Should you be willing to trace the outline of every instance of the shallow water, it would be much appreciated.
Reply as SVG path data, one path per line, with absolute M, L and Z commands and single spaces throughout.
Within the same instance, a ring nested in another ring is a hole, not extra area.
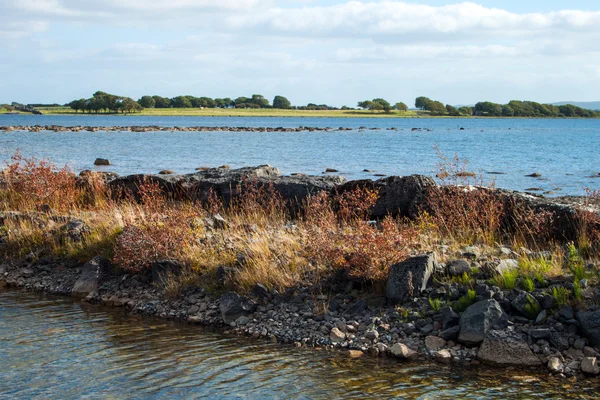
M 16 132 L 0 133 L 0 160 L 7 160 L 19 148 L 25 156 L 46 157 L 61 165 L 68 164 L 76 170 L 94 168 L 93 161 L 98 157 L 110 159 L 113 165 L 101 168 L 122 174 L 137 173 L 156 173 L 165 168 L 182 173 L 193 172 L 196 167 L 228 164 L 234 167 L 268 164 L 279 167 L 283 173 L 299 172 L 319 175 L 327 168 L 334 168 L 350 179 L 376 178 L 373 173 L 362 172 L 366 169 L 389 175 L 436 174 L 438 159 L 434 146 L 438 146 L 447 156 L 458 155 L 469 160 L 469 170 L 483 175 L 486 180 L 494 180 L 499 187 L 520 190 L 537 188 L 551 195 L 583 195 L 585 188 L 600 189 L 600 178 L 595 178 L 600 172 L 600 119 L 497 119 L 311 118 L 214 117 L 62 116 L 0 115 L 0 125 L 83 125 L 106 126 L 121 125 L 292 127 L 305 126 L 328 127 L 350 127 L 353 131 L 283 133 L 239 132 L 64 132 Z M 524 176 L 535 172 L 543 175 L 538 179 Z M 413 127 L 432 130 L 412 132 Z M 361 126 L 382 130 L 360 130 Z
M 155 319 L 127 315 L 122 309 L 111 309 L 74 302 L 70 299 L 0 289 L 0 398 L 55 399 L 90 398 L 295 398 L 305 399 L 320 398 L 478 398 L 596 398 L 600 385 L 598 380 L 575 384 L 550 379 L 546 376 L 530 372 L 513 371 L 506 373 L 482 368 L 478 370 L 427 364 L 405 364 L 393 360 L 351 359 L 340 353 L 296 348 L 243 338 L 231 337 L 198 327 Z

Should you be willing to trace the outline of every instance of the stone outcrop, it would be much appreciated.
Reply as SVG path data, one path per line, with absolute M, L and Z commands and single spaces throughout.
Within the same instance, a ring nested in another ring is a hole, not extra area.
M 340 186 L 337 190 L 338 194 L 358 188 L 365 188 L 378 191 L 378 199 L 372 210 L 372 217 L 379 218 L 386 215 L 401 216 L 415 216 L 418 212 L 419 208 L 425 201 L 428 189 L 435 186 L 435 182 L 432 178 L 421 175 L 401 176 L 391 176 L 374 181 L 370 180 L 360 180 L 352 181 Z
M 467 345 L 472 346 L 478 345 L 484 341 L 489 331 L 495 327 L 502 328 L 507 325 L 508 317 L 503 310 L 498 302 L 493 299 L 489 299 L 471 305 L 463 314 L 460 319 L 460 332 L 458 338 L 459 341 Z
M 435 269 L 436 259 L 434 253 L 430 253 L 410 258 L 400 263 L 391 266 L 388 277 L 386 288 L 386 296 L 389 302 L 393 304 L 397 304 L 405 301 L 411 297 L 419 296 L 425 289 L 428 281 Z
M 112 191 L 118 196 L 123 196 L 129 194 L 136 198 L 140 197 L 139 187 L 142 182 L 155 184 L 169 197 L 176 199 L 188 199 L 206 201 L 212 196 L 222 199 L 227 204 L 245 191 L 245 187 L 252 185 L 265 188 L 270 188 L 281 196 L 284 201 L 295 207 L 300 206 L 307 196 L 323 191 L 330 193 L 338 186 L 346 182 L 345 178 L 337 176 L 282 176 L 278 169 L 267 165 L 256 167 L 249 167 L 237 169 L 221 168 L 212 168 L 185 175 L 132 175 L 116 178 L 108 184 Z

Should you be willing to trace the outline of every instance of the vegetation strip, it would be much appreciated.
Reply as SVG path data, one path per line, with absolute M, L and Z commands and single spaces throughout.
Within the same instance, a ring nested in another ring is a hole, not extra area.
M 416 98 L 414 103 L 417 110 L 408 110 L 408 106 L 403 101 L 393 104 L 382 98 L 357 102 L 358 110 L 352 107 L 344 106 L 340 108 L 310 103 L 305 106 L 292 106 L 289 100 L 282 96 L 275 96 L 272 104 L 263 95 L 255 94 L 250 97 L 222 98 L 197 97 L 189 95 L 170 98 L 159 96 L 142 96 L 137 102 L 129 97 L 96 91 L 91 98 L 74 100 L 62 107 L 58 104 L 50 105 L 24 105 L 16 103 L 0 106 L 6 112 L 57 113 L 111 113 L 115 114 L 136 113 L 140 112 L 151 115 L 200 115 L 199 110 L 205 115 L 261 115 L 257 113 L 241 113 L 231 110 L 257 110 L 266 116 L 313 116 L 305 113 L 324 112 L 316 115 L 339 116 L 396 116 L 402 117 L 415 116 L 434 116 L 467 117 L 471 116 L 490 117 L 507 117 L 564 118 L 568 117 L 587 118 L 600 118 L 600 111 L 589 110 L 570 104 L 557 105 L 545 104 L 529 101 L 511 101 L 507 104 L 499 104 L 487 101 L 479 102 L 473 106 L 456 107 L 422 96 Z M 206 112 L 202 110 L 221 110 L 220 112 L 212 111 Z

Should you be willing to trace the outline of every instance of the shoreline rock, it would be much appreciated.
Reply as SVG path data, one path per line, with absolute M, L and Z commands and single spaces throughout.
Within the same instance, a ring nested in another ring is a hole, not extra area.
M 96 258 L 82 266 L 31 260 L 20 265 L 0 264 L 0 284 L 27 290 L 83 298 L 82 301 L 129 309 L 131 313 L 178 320 L 182 322 L 218 327 L 233 333 L 299 346 L 322 347 L 346 351 L 353 358 L 363 356 L 390 357 L 405 361 L 427 360 L 442 363 L 453 362 L 476 366 L 479 362 L 496 367 L 539 368 L 545 366 L 553 373 L 568 376 L 595 376 L 600 348 L 587 347 L 588 340 L 566 332 L 560 333 L 554 330 L 555 325 L 534 328 L 528 323 L 519 323 L 518 317 L 506 314 L 494 299 L 486 300 L 470 306 L 461 317 L 448 307 L 422 314 L 409 314 L 406 318 L 399 316 L 396 307 L 370 308 L 367 302 L 343 292 L 320 295 L 322 289 L 300 287 L 277 293 L 259 285 L 246 297 L 231 291 L 217 298 L 198 287 L 187 288 L 178 298 L 166 298 L 154 279 L 151 270 L 135 274 L 116 270 L 103 259 Z M 337 312 L 330 309 L 322 314 L 315 311 L 330 302 L 330 298 L 337 300 Z M 434 289 L 428 286 L 424 295 L 412 300 L 424 305 Z M 454 330 L 454 337 L 444 337 L 445 330 Z M 560 345 L 561 340 L 567 341 L 564 346 Z M 558 311 L 553 318 L 560 318 Z M 506 328 L 509 318 L 511 327 Z

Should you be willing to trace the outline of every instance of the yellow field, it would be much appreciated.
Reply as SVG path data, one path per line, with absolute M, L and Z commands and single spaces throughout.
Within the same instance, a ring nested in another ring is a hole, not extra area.
M 123 115 L 148 116 L 195 116 L 218 117 L 332 117 L 355 118 L 408 118 L 429 117 L 428 112 L 407 111 L 405 112 L 393 111 L 389 113 L 358 110 L 334 110 L 320 111 L 298 110 L 268 109 L 221 109 L 217 108 L 211 109 L 185 108 L 168 108 L 166 109 L 145 109 L 139 113 Z M 75 114 L 73 110 L 67 107 L 50 107 L 46 108 L 38 108 L 45 114 Z

